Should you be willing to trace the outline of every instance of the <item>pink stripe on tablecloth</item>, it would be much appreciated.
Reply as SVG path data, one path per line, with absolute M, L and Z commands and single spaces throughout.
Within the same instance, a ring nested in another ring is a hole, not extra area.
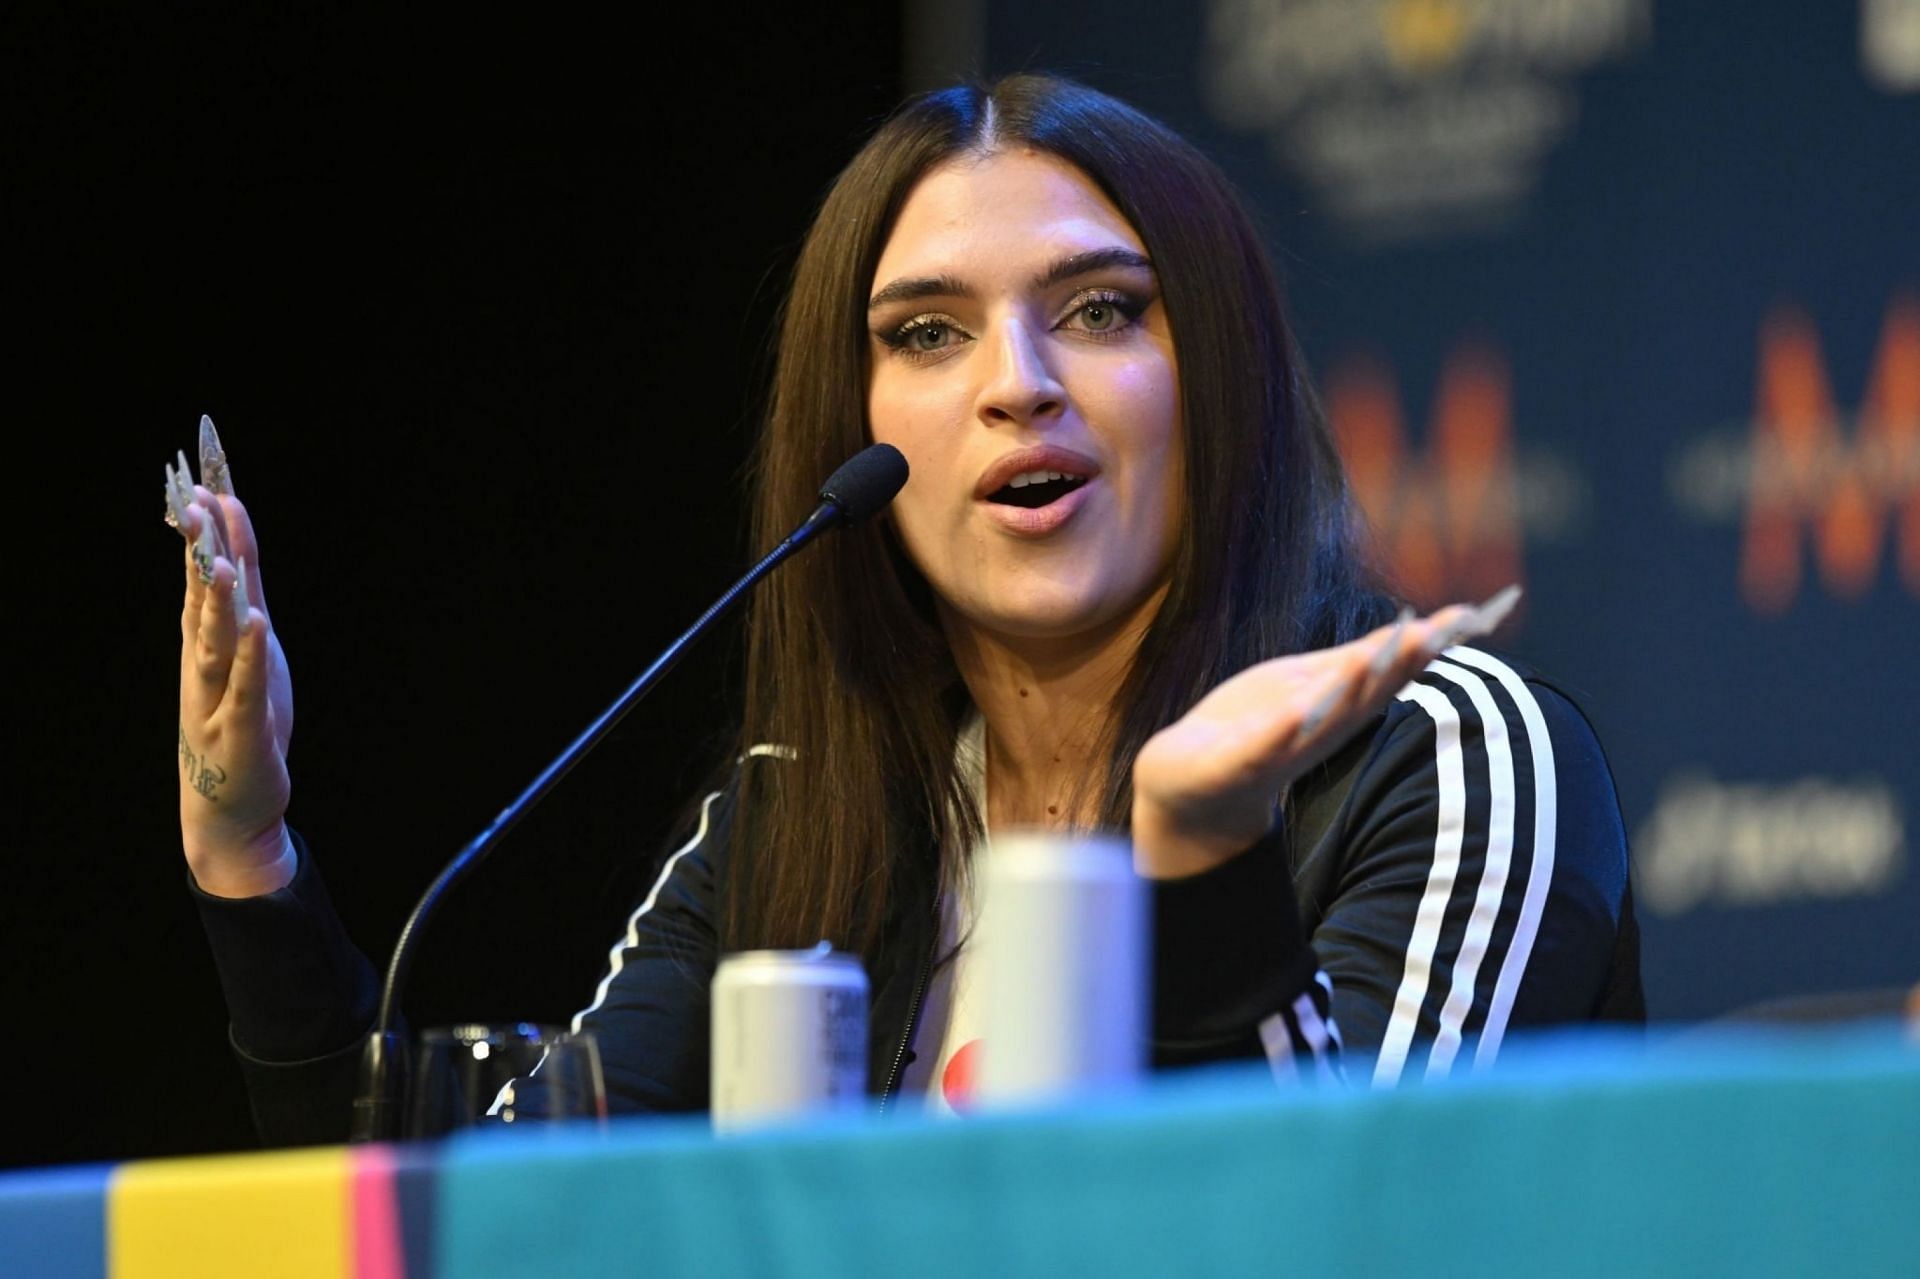
M 396 1191 L 396 1166 L 390 1150 L 383 1146 L 356 1147 L 352 1156 L 352 1188 L 351 1243 L 353 1279 L 405 1279 L 405 1264 Z

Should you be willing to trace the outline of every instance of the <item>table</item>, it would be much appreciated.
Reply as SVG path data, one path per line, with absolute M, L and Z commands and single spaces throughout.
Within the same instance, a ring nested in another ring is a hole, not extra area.
M 29 1171 L 0 1176 L 0 1271 L 12 1276 L 347 1276 L 664 1274 L 957 1276 L 1276 1273 L 1579 1274 L 1920 1274 L 1920 1049 L 1889 1027 L 1849 1032 L 1636 1039 L 1583 1036 L 1513 1041 L 1488 1075 L 1386 1091 L 1322 1088 L 1281 1092 L 1257 1069 L 1158 1079 L 1134 1094 L 949 1122 L 921 1116 L 855 1116 L 718 1141 L 693 1119 L 622 1120 L 606 1132 L 475 1132 L 441 1145 L 325 1149 Z

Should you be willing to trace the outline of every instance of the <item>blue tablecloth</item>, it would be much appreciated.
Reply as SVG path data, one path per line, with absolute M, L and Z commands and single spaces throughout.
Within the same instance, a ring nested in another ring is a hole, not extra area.
M 1871 1033 L 1681 1040 L 1514 1040 L 1490 1075 L 1375 1093 L 1362 1088 L 1279 1091 L 1262 1070 L 1162 1079 L 1129 1096 L 961 1120 L 865 1115 L 717 1141 L 703 1119 L 622 1121 L 606 1132 L 480 1131 L 442 1146 L 377 1147 L 42 1170 L 0 1175 L 0 1274 L 152 1276 L 582 1276 L 608 1274 L 1013 1276 L 1267 1273 L 1920 1275 L 1920 1050 L 1889 1028 Z
M 1892 1033 L 1670 1043 L 1583 1039 L 1516 1043 L 1491 1076 L 1391 1092 L 1278 1091 L 1262 1072 L 1162 1083 L 1136 1096 L 1056 1110 L 952 1120 L 856 1121 L 716 1142 L 700 1123 L 620 1125 L 607 1140 L 567 1137 L 544 1143 L 483 1134 L 455 1143 L 441 1169 L 440 1259 L 446 1274 L 583 1275 L 619 1270 L 665 1274 L 1000 1276 L 1010 1274 L 1442 1273 L 1477 1274 L 1920 1274 L 1920 1055 Z

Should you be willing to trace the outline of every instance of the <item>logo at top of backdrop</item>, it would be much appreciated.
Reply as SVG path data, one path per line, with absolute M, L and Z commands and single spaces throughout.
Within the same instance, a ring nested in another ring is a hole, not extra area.
M 1524 581 L 1523 548 L 1527 540 L 1561 538 L 1577 529 L 1588 507 L 1585 482 L 1574 468 L 1553 452 L 1515 449 L 1509 370 L 1503 357 L 1489 346 L 1465 342 L 1447 358 L 1434 393 L 1424 456 L 1409 445 L 1396 380 L 1385 364 L 1369 356 L 1351 356 L 1336 366 L 1326 381 L 1326 406 L 1344 464 L 1371 536 L 1375 559 L 1397 591 L 1422 608 L 1487 595 L 1507 584 Z
M 1899 579 L 1909 593 L 1920 597 L 1920 298 L 1902 293 L 1890 301 L 1858 414 L 1849 421 L 1834 398 L 1818 333 L 1806 313 L 1790 304 L 1776 307 L 1760 325 L 1754 419 L 1748 425 L 1702 436 L 1677 455 L 1669 469 L 1669 490 L 1680 509 L 1705 521 L 1743 523 L 1739 579 L 1743 596 L 1757 613 L 1778 614 L 1790 608 L 1802 588 L 1809 542 L 1818 582 L 1835 598 L 1864 597 L 1879 579 L 1883 545 L 1891 534 Z
M 1651 0 L 1210 0 L 1203 84 L 1215 116 L 1229 125 L 1269 133 L 1276 156 L 1315 193 L 1317 209 L 1358 239 L 1378 242 L 1493 228 L 1522 211 L 1546 155 L 1572 128 L 1579 106 L 1571 81 L 1580 71 L 1638 50 L 1651 31 Z
M 1920 92 L 1920 0 L 1862 0 L 1861 55 L 1867 79 L 1888 93 Z

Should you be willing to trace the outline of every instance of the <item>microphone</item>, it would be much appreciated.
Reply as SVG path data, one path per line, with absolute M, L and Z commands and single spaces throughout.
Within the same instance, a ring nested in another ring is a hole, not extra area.
M 377 1017 L 363 1048 L 350 1136 L 353 1142 L 388 1141 L 401 1137 L 405 1112 L 407 1057 L 402 1037 L 395 1028 L 400 1000 L 420 933 L 442 899 L 478 867 L 487 855 L 552 788 L 611 731 L 651 688 L 676 665 L 687 649 L 775 567 L 825 531 L 860 522 L 885 508 L 907 481 L 909 467 L 903 455 L 891 445 L 875 444 L 854 455 L 833 472 L 821 489 L 816 510 L 736 582 L 685 631 L 444 868 L 419 899 L 400 932 L 386 975 Z

